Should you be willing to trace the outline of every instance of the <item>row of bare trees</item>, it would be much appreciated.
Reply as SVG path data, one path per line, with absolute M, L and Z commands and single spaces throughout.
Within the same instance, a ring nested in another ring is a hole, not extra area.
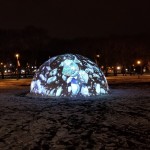
M 127 37 L 118 37 L 96 38 L 88 38 L 66 39 L 57 39 L 51 38 L 46 30 L 33 27 L 28 27 L 21 30 L 0 30 L 0 61 L 5 61 L 15 63 L 14 56 L 16 52 L 20 54 L 20 60 L 22 65 L 26 65 L 27 62 L 33 64 L 40 65 L 42 62 L 55 55 L 66 53 L 77 53 L 88 57 L 94 60 L 96 55 L 98 54 L 100 55 L 99 60 L 99 64 L 107 66 L 119 65 L 119 64 L 127 66 L 135 63 L 136 59 L 141 59 L 143 62 L 143 64 L 150 61 L 150 37 L 146 35 L 133 36 Z

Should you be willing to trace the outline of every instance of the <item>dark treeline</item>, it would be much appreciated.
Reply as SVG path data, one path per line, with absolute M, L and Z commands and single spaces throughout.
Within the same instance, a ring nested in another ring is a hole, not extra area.
M 83 55 L 90 58 L 94 60 L 97 54 L 101 55 L 99 59 L 101 65 L 130 65 L 134 63 L 137 59 L 141 59 L 145 63 L 150 60 L 150 35 L 126 36 L 113 36 L 105 38 L 85 38 L 67 39 L 63 39 L 51 38 L 47 31 L 43 29 L 32 27 L 28 27 L 21 30 L 0 30 L 0 62 L 16 63 L 15 54 L 18 53 L 20 54 L 20 62 L 25 67 L 26 63 L 39 65 L 41 64 L 50 57 L 61 54 L 68 53 L 75 53 Z

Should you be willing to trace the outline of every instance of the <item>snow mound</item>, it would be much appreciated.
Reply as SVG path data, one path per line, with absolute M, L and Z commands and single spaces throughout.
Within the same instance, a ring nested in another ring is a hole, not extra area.
M 37 95 L 53 97 L 78 97 L 83 96 L 81 97 L 97 96 L 105 94 L 107 94 L 109 90 L 108 84 L 106 79 L 103 73 L 94 62 L 83 56 L 76 54 L 65 54 L 63 55 L 59 55 L 51 58 L 47 61 L 42 64 L 39 68 L 35 74 L 31 83 L 30 90 L 30 92 L 33 96 L 33 94 Z

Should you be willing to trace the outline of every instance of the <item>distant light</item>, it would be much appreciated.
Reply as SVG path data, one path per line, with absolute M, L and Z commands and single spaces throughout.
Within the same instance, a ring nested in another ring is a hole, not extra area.
M 101 66 L 101 69 L 105 68 L 103 67 L 105 66 Z
M 25 73 L 25 70 L 23 69 L 22 68 L 21 73 Z
M 143 72 L 146 72 L 146 69 L 144 67 Z
M 101 56 L 98 54 L 95 56 L 99 58 Z
M 119 66 L 117 66 L 117 70 L 120 70 L 122 68 Z
M 141 64 L 141 60 L 140 62 L 138 59 L 137 64 Z
M 15 55 L 17 59 L 19 58 L 19 54 L 17 54 Z

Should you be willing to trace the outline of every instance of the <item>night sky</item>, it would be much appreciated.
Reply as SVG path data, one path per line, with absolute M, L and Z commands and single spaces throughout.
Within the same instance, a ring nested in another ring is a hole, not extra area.
M 0 29 L 22 29 L 28 26 L 33 26 L 46 29 L 51 37 L 62 38 L 92 37 L 103 37 L 111 35 L 129 35 L 146 34 L 150 34 L 150 0 L 107 0 L 103 1 L 97 0 L 98 1 L 92 0 L 32 0 L 23 0 L 25 1 L 17 0 L 0 0 Z

